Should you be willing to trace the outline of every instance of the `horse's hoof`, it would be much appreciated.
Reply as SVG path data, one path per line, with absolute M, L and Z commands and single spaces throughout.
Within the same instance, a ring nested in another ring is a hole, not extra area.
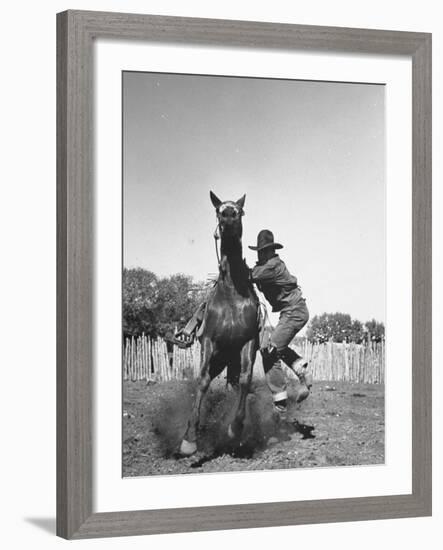
M 197 450 L 197 446 L 196 442 L 190 442 L 184 439 L 183 439 L 181 443 L 180 450 L 180 454 L 183 456 L 190 456 L 196 452 Z

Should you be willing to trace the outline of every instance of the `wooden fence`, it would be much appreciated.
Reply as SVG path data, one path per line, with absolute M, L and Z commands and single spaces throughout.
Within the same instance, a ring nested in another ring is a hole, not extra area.
M 366 383 L 384 383 L 385 355 L 385 347 L 384 342 L 361 345 L 357 344 L 342 344 L 330 342 L 322 344 L 314 344 L 306 341 L 298 348 L 310 362 L 309 367 L 314 380 L 342 381 Z M 200 346 L 197 341 L 190 348 L 180 349 L 175 345 L 168 354 L 167 343 L 162 339 L 151 339 L 143 335 L 137 338 L 127 338 L 124 345 L 123 356 L 123 376 L 125 380 L 132 380 L 161 381 L 190 379 L 198 376 L 200 363 Z M 260 355 L 258 352 L 254 370 L 254 377 L 263 377 L 264 373 Z
M 385 375 L 385 341 L 379 343 L 359 344 L 352 343 L 344 344 L 329 342 L 322 344 L 314 344 L 306 341 L 301 348 L 304 356 L 309 360 L 309 367 L 314 380 L 344 381 L 364 383 L 383 383 Z

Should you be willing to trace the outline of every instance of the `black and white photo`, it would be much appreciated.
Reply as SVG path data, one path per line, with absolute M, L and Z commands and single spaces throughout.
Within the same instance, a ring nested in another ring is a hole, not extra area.
M 122 470 L 125 477 L 174 474 L 383 464 L 385 460 L 384 417 L 386 276 L 385 91 L 384 85 L 124 71 L 123 78 L 123 444 Z

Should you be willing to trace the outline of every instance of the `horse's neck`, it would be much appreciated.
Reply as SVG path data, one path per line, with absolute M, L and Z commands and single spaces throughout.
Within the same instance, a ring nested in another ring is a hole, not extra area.
M 238 260 L 238 258 L 242 259 L 242 245 L 240 237 L 222 237 L 220 250 L 221 252 L 221 256 L 227 258 L 228 261 L 233 262 Z
M 221 261 L 220 263 L 221 279 L 224 285 L 244 294 L 248 279 L 247 273 L 242 256 L 242 247 L 241 240 L 237 238 L 233 238 L 229 239 L 222 239 L 221 246 Z

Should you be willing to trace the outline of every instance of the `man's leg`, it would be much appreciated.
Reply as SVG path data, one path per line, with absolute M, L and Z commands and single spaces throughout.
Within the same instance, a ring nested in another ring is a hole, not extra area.
M 309 318 L 309 313 L 304 299 L 301 299 L 295 306 L 286 309 L 281 312 L 279 322 L 274 332 L 271 337 L 271 342 L 276 348 L 278 357 L 284 361 L 298 377 L 300 382 L 300 386 L 297 397 L 297 402 L 301 402 L 309 396 L 311 384 L 310 377 L 307 372 L 307 360 L 290 348 L 288 346 L 294 337 L 306 324 Z

